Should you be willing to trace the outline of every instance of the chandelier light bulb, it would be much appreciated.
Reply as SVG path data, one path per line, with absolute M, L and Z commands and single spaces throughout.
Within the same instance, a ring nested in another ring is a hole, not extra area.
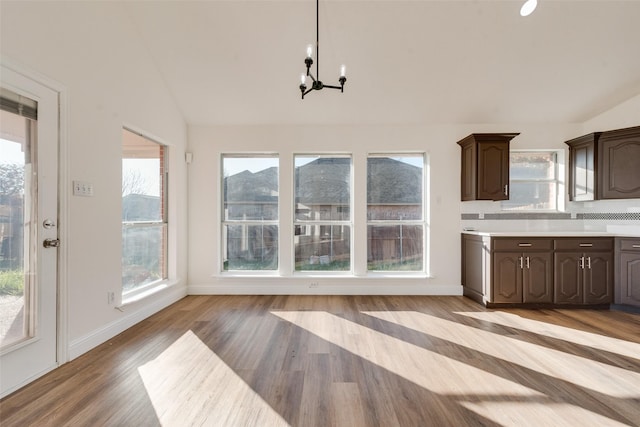
M 525 17 L 529 15 L 536 9 L 537 5 L 537 0 L 527 0 L 523 5 L 521 8 L 520 12 L 521 16 Z
M 344 65 L 341 65 L 340 74 L 341 77 L 345 77 L 346 75 L 346 65 L 342 64 Z
M 307 51 L 306 49 L 307 54 L 307 58 L 311 58 L 313 53 L 313 47 L 310 43 L 308 46 L 307 44 Z
M 303 72 L 301 75 L 300 81 L 301 79 L 301 84 L 303 84 L 303 86 L 306 82 L 306 76 Z

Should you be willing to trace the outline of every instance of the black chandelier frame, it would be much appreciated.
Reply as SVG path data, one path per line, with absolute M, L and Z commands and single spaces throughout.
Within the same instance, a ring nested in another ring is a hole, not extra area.
M 310 77 L 312 80 L 312 84 L 310 88 L 307 87 L 304 81 L 299 86 L 301 93 L 303 99 L 310 92 L 314 90 L 321 90 L 325 88 L 338 89 L 342 92 L 344 92 L 344 86 L 347 80 L 344 72 L 338 79 L 340 86 L 324 84 L 320 79 L 319 70 L 319 0 L 316 0 L 316 75 L 314 76 L 310 70 L 314 62 L 310 54 L 304 60 L 306 67 L 306 77 Z

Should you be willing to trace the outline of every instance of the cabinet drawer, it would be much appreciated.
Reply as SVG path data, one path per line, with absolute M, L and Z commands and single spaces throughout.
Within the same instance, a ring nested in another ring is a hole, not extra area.
M 603 238 L 585 237 L 587 238 L 568 238 L 556 239 L 554 240 L 555 250 L 587 251 L 592 250 L 613 250 L 613 239 L 605 237 Z
M 621 238 L 620 241 L 620 250 L 627 251 L 636 251 L 640 252 L 640 239 L 631 239 Z
M 515 251 L 520 252 L 524 251 L 551 250 L 553 249 L 553 239 L 527 238 L 496 238 L 493 242 L 493 251 L 507 251 L 511 252 Z

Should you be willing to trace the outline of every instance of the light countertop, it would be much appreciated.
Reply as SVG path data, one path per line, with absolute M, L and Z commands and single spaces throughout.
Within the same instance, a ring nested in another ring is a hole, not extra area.
M 596 231 L 493 231 L 471 230 L 463 230 L 462 233 L 473 235 L 491 237 L 640 237 L 640 231 L 632 229 L 628 230 Z

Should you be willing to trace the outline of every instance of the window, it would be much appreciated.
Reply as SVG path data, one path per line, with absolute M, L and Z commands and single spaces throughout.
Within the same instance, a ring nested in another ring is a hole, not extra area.
M 123 128 L 122 153 L 122 291 L 124 297 L 145 289 L 150 285 L 167 278 L 167 188 L 166 147 Z
M 270 156 L 244 156 L 224 155 L 222 159 L 223 179 L 223 214 L 222 229 L 223 271 L 234 271 L 245 270 L 253 271 L 278 270 L 278 203 L 279 199 L 278 180 L 278 157 Z
M 518 211 L 553 211 L 558 210 L 559 180 L 558 176 L 557 155 L 556 151 L 510 151 L 510 193 L 509 200 L 502 202 L 502 209 Z
M 330 156 L 294 155 L 295 177 L 294 193 L 295 197 L 294 242 L 296 271 L 351 271 L 351 158 L 347 156 Z
M 425 228 L 424 189 L 424 155 L 372 155 L 367 158 L 367 261 L 369 271 L 424 271 L 424 232 Z

